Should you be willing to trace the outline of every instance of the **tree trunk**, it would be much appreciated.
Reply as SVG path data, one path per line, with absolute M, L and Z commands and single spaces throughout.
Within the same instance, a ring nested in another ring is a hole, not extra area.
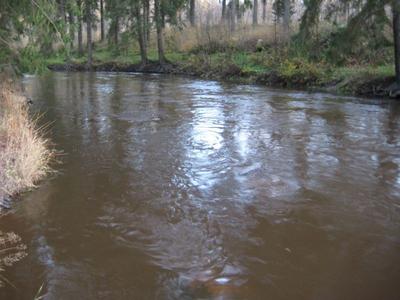
M 227 15 L 226 8 L 226 0 L 222 0 L 222 17 L 221 15 L 222 22 L 225 22 L 226 20 Z
M 393 14 L 393 35 L 394 39 L 395 57 L 396 82 L 397 88 L 398 89 L 400 89 L 400 1 L 398 0 L 393 0 L 392 8 Z
M 120 17 L 116 16 L 114 22 L 114 43 L 116 47 L 118 44 L 119 27 L 119 18 Z
M 150 0 L 145 0 L 144 7 L 144 21 L 143 19 L 145 39 L 146 44 L 148 44 L 150 41 L 150 31 L 151 27 L 150 22 Z
M 190 0 L 189 3 L 189 18 L 190 24 L 193 28 L 195 25 L 195 0 Z
M 91 11 L 91 7 L 89 1 L 87 1 L 86 4 L 86 12 L 87 40 L 87 48 L 88 58 L 87 63 L 89 68 L 91 68 L 92 64 L 93 49 L 92 48 L 92 24 Z
M 238 24 L 241 23 L 243 14 L 242 13 L 240 9 L 240 0 L 233 1 L 235 2 L 235 9 L 237 17 L 236 23 Z
M 290 0 L 284 0 L 284 13 L 283 18 L 284 34 L 284 38 L 287 43 L 290 39 Z
M 83 53 L 83 43 L 82 39 L 83 41 L 82 34 L 82 21 L 79 17 L 78 20 L 79 18 L 78 23 L 78 54 L 81 56 Z
M 67 19 L 66 14 L 66 5 L 65 0 L 61 0 L 59 5 L 60 15 L 66 24 Z
M 155 19 L 157 36 L 158 56 L 159 62 L 162 66 L 166 61 L 164 51 L 163 29 L 162 22 L 161 9 L 161 5 L 160 0 L 155 0 L 154 3 L 155 15 Z
M 262 18 L 264 24 L 266 21 L 266 8 L 267 0 L 262 0 Z
M 68 15 L 69 25 L 70 42 L 70 46 L 72 50 L 73 49 L 75 37 L 74 21 L 74 17 L 72 13 L 72 10 L 70 10 Z
M 101 41 L 104 41 L 105 34 L 104 27 L 104 7 L 103 0 L 100 0 L 100 21 L 101 37 Z
M 141 65 L 144 66 L 147 64 L 147 54 L 146 35 L 146 27 L 142 25 L 144 25 L 146 21 L 145 22 L 146 15 L 145 8 L 144 11 L 144 18 L 142 17 L 139 6 L 135 7 L 135 11 L 137 22 L 137 32 L 141 58 Z
M 235 31 L 236 24 L 236 2 L 235 0 L 231 0 L 230 7 L 230 31 L 233 32 Z
M 254 0 L 253 5 L 253 9 L 252 22 L 253 26 L 256 26 L 258 23 L 258 0 Z
M 80 57 L 83 53 L 82 38 L 82 18 L 80 12 L 79 15 L 77 16 L 78 28 L 78 53 Z M 82 12 L 82 2 L 81 0 L 77 0 L 77 4 L 79 11 Z

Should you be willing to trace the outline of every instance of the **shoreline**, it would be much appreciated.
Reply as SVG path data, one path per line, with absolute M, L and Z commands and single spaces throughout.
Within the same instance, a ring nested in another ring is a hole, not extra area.
M 0 216 L 4 210 L 12 208 L 12 204 L 19 194 L 36 187 L 38 182 L 44 178 L 50 171 L 49 165 L 54 156 L 54 152 L 50 148 L 50 141 L 44 137 L 43 128 L 38 127 L 37 118 L 29 113 L 29 99 L 24 95 L 22 87 L 19 84 L 19 79 L 13 71 L 5 70 L 0 76 L 0 120 Z
M 85 72 L 89 71 L 96 72 L 126 72 L 164 74 L 191 76 L 206 79 L 216 80 L 234 83 L 250 84 L 254 84 L 272 88 L 282 88 L 292 90 L 299 90 L 307 92 L 317 92 L 328 93 L 341 96 L 351 96 L 368 98 L 389 99 L 395 99 L 390 96 L 391 92 L 391 86 L 395 79 L 391 76 L 382 78 L 352 79 L 346 78 L 326 83 L 309 82 L 300 80 L 292 80 L 281 76 L 274 70 L 267 72 L 256 74 L 245 74 L 240 70 L 217 70 L 209 68 L 204 69 L 202 72 L 194 71 L 195 67 L 187 64 L 182 65 L 170 63 L 161 65 L 157 62 L 151 61 L 143 67 L 141 64 L 125 64 L 114 62 L 103 62 L 93 64 L 90 68 L 84 63 L 62 63 L 48 64 L 47 67 L 50 71 L 61 72 Z

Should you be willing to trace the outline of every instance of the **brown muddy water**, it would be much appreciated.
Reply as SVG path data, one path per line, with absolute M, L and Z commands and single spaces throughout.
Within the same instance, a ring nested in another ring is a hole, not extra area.
M 41 122 L 53 121 L 49 134 L 59 150 L 63 150 L 62 164 L 57 166 L 58 174 L 42 183 L 39 188 L 26 194 L 15 208 L 15 212 L 0 219 L 2 230 L 13 230 L 22 236 L 29 249 L 29 256 L 3 273 L 17 288 L 8 286 L 0 290 L 0 299 L 32 299 L 42 284 L 44 299 L 361 299 L 400 300 L 400 103 L 344 98 L 328 95 L 272 90 L 261 87 L 237 85 L 170 76 L 133 74 L 54 73 L 44 77 L 28 77 L 24 79 L 27 92 L 34 102 L 33 110 L 46 113 Z

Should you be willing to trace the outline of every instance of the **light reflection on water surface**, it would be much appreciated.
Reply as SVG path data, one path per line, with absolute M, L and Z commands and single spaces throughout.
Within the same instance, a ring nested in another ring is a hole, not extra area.
M 339 99 L 334 96 L 270 90 L 260 87 L 231 85 L 178 77 L 129 74 L 54 73 L 43 78 L 31 77 L 25 79 L 27 91 L 35 101 L 35 110 L 46 112 L 45 121 L 55 120 L 50 136 L 65 153 L 59 174 L 25 197 L 14 213 L 0 220 L 1 225 L 18 231 L 30 245 L 30 256 L 6 274 L 19 289 L 1 289 L 0 295 L 10 299 L 31 299 L 44 281 L 46 299 L 223 299 L 397 299 L 399 294 L 400 262 L 400 105 L 393 102 L 375 103 L 371 100 Z

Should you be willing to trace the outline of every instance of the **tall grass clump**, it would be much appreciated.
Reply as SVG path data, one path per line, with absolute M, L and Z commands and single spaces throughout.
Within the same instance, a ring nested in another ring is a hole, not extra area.
M 29 116 L 26 98 L 15 88 L 13 84 L 6 80 L 2 80 L 0 84 L 0 200 L 7 196 L 15 195 L 24 190 L 29 189 L 34 187 L 38 180 L 42 179 L 49 170 L 49 163 L 54 155 L 53 151 L 49 149 L 49 141 L 43 137 L 43 130 L 37 127 L 37 122 Z

